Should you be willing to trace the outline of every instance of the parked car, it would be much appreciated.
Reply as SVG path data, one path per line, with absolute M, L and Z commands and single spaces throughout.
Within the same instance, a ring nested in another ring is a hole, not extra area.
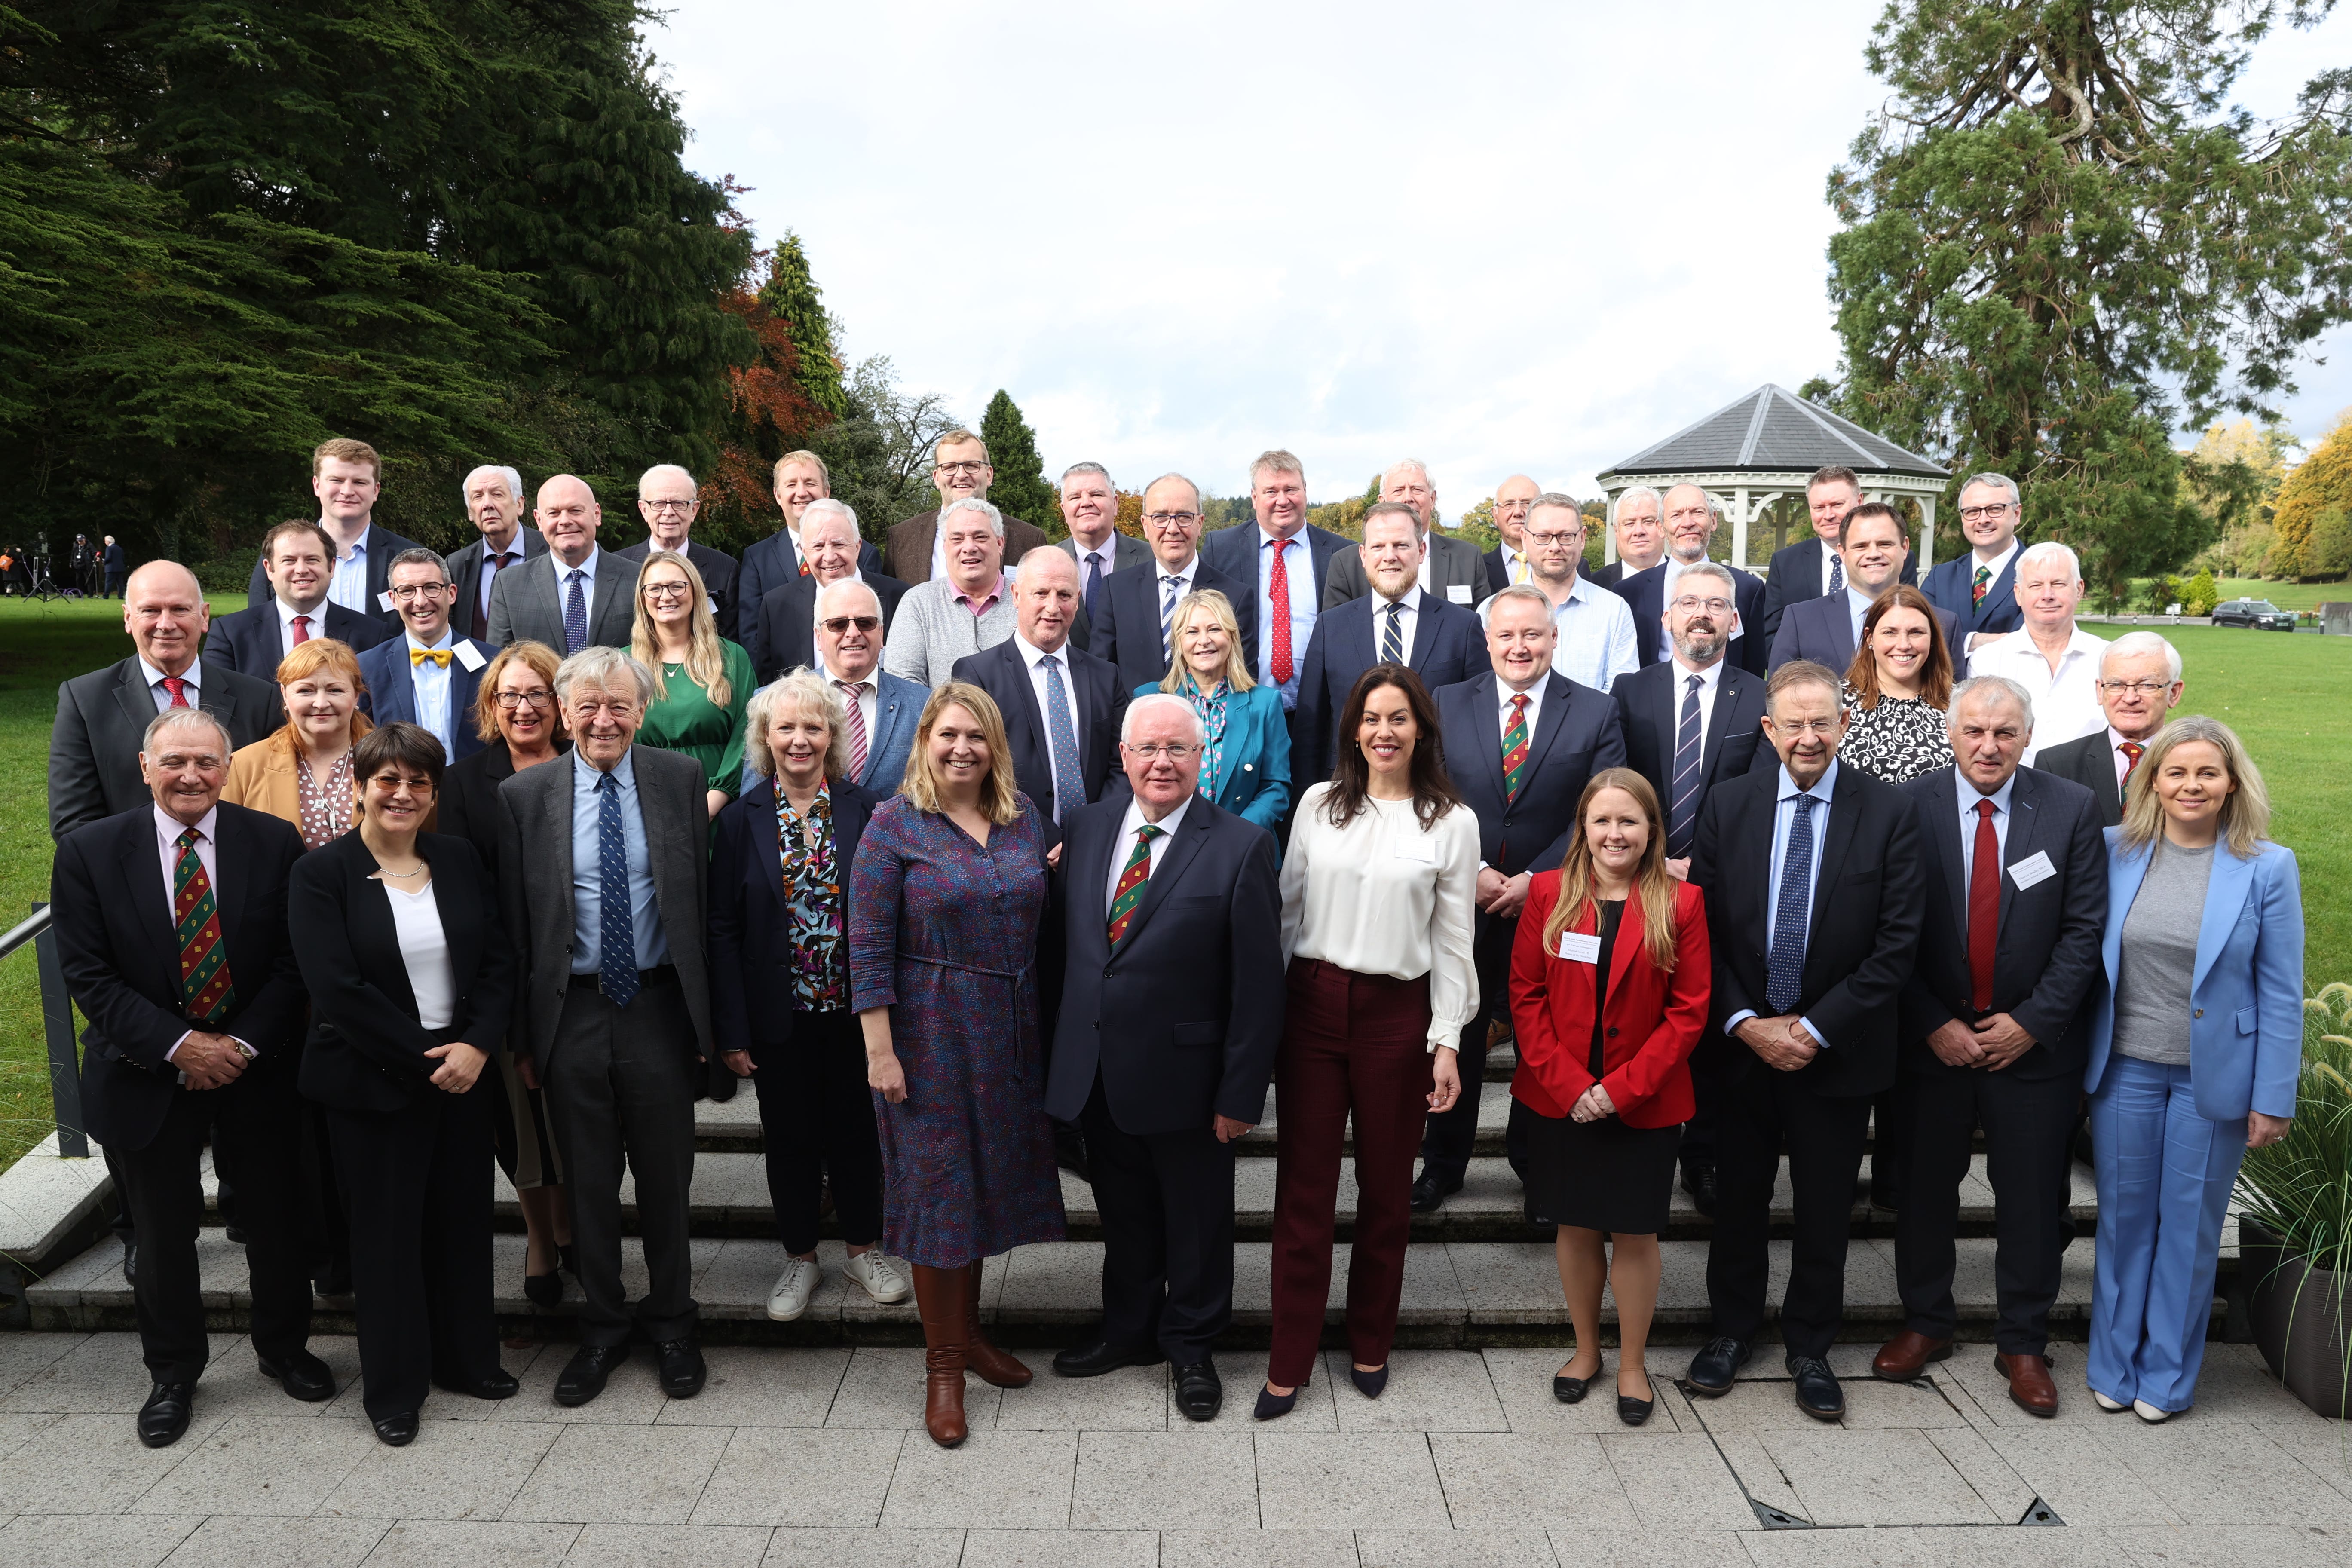
M 2270 629 L 2293 632 L 2298 624 L 2295 613 L 2284 610 L 2265 600 L 2242 598 L 2221 603 L 2216 606 L 2211 618 L 2214 626 L 2242 625 L 2253 629 Z

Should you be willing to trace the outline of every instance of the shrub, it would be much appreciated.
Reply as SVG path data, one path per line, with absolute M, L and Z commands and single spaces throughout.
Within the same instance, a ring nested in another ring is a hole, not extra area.
M 2339 1287 L 2352 1277 L 2352 984 L 2332 983 L 2305 1005 L 2305 1042 L 2295 1114 L 2287 1136 L 2277 1143 L 2245 1153 L 2236 1193 L 2243 1212 L 2284 1239 L 2287 1251 L 2335 1274 Z
M 2212 572 L 2206 570 L 2199 573 L 2179 593 L 2184 615 L 2193 616 L 2210 616 L 2219 602 L 2219 591 Z

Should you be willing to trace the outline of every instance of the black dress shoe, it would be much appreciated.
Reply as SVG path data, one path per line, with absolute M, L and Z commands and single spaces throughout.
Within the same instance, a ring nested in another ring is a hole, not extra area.
M 297 1350 L 276 1363 L 266 1358 L 258 1359 L 258 1368 L 263 1375 L 279 1383 L 285 1393 L 291 1397 L 307 1402 L 320 1402 L 331 1398 L 336 1391 L 333 1375 L 324 1363 L 306 1350 Z
M 1868 1185 L 1868 1198 L 1872 1207 L 1891 1212 L 1898 1211 L 1902 1205 L 1902 1196 L 1899 1185 L 1894 1182 L 1874 1176 Z
M 1711 1398 L 1727 1393 L 1736 1381 L 1738 1372 L 1752 1358 L 1753 1349 L 1750 1344 L 1727 1336 L 1718 1336 L 1708 1342 L 1693 1359 L 1685 1378 L 1694 1392 Z
M 1058 1375 L 1067 1377 L 1088 1377 L 1105 1374 L 1123 1367 L 1160 1364 L 1166 1357 L 1156 1346 L 1127 1347 L 1114 1346 L 1107 1341 L 1098 1341 L 1083 1347 L 1064 1350 L 1054 1356 L 1051 1368 Z
M 1684 1169 L 1681 1178 L 1682 1189 L 1690 1195 L 1694 1206 L 1702 1215 L 1711 1218 L 1715 1216 L 1717 1205 L 1717 1173 L 1711 1168 L 1692 1167 Z
M 478 1380 L 460 1378 L 434 1378 L 435 1385 L 446 1391 L 467 1395 L 479 1399 L 496 1401 L 513 1397 L 520 1390 L 520 1382 L 515 1376 L 500 1368 L 495 1373 Z
M 248 1237 L 242 1226 L 231 1222 L 224 1226 L 226 1238 L 232 1244 L 242 1247 L 247 1245 Z
M 1425 1167 L 1412 1186 L 1410 1197 L 1411 1212 L 1422 1214 L 1434 1213 L 1440 1208 L 1445 1197 L 1461 1190 L 1463 1183 L 1458 1177 L 1448 1183 Z
M 186 1432 L 191 1417 L 194 1384 L 154 1384 L 137 1420 L 140 1440 L 150 1448 L 172 1446 Z
M 1223 1392 L 1221 1379 L 1213 1360 L 1205 1358 L 1201 1362 L 1176 1369 L 1175 1376 L 1175 1396 L 1178 1408 L 1188 1418 L 1196 1422 L 1213 1421 L 1221 1410 Z
M 123 1253 L 121 1269 L 125 1283 L 135 1287 L 137 1247 L 135 1237 L 124 1239 L 122 1246 Z
M 1844 1415 L 1845 1406 L 1841 1384 L 1823 1359 L 1792 1354 L 1786 1361 L 1792 1377 L 1796 1402 L 1804 1413 L 1822 1421 L 1837 1421 Z
M 679 1339 L 659 1343 L 656 1347 L 659 1363 L 659 1382 L 663 1391 L 669 1397 L 678 1399 L 691 1398 L 699 1393 L 705 1384 L 707 1370 L 703 1355 L 692 1340 Z
M 1080 1131 L 1074 1125 L 1057 1122 L 1054 1125 L 1056 1166 L 1068 1171 L 1091 1186 L 1091 1173 Z
M 338 1267 L 331 1266 L 313 1277 L 314 1294 L 320 1298 L 333 1299 L 352 1296 L 353 1285 L 348 1265 Z
M 606 1345 L 583 1345 L 566 1365 L 556 1384 L 553 1396 L 559 1405 L 571 1407 L 585 1405 L 602 1394 L 611 1372 L 628 1360 L 630 1352 L 627 1343 Z
M 562 1303 L 563 1289 L 560 1271 L 551 1270 L 545 1274 L 534 1275 L 526 1273 L 523 1281 L 524 1294 L 532 1304 L 543 1310 L 554 1308 Z
M 391 1447 L 404 1447 L 414 1441 L 419 1431 L 419 1415 L 415 1412 L 404 1412 L 373 1420 L 373 1430 L 381 1441 Z
M 561 1244 L 558 1248 L 560 1270 L 572 1275 L 576 1279 L 579 1276 L 576 1245 L 572 1244 Z

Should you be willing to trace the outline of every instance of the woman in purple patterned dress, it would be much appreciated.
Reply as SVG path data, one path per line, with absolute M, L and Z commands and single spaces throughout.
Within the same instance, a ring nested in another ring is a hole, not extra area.
M 983 1259 L 1024 1244 L 1065 1238 L 1051 1124 L 1044 1110 L 1035 947 L 1046 900 L 1045 836 L 1038 812 L 1016 789 L 1002 717 L 992 700 L 976 686 L 950 680 L 926 703 L 901 794 L 877 807 L 861 839 L 852 876 L 849 934 L 851 1001 L 861 1020 L 886 1173 L 883 1250 L 909 1262 L 927 1345 L 926 1428 L 947 1447 L 964 1440 L 963 1371 L 970 1369 L 998 1387 L 1025 1385 L 1031 1372 L 982 1336 L 976 1309 Z

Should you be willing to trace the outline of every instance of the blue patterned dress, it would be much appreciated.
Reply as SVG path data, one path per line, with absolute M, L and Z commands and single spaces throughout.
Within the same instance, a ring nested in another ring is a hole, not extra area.
M 906 1079 L 907 1099 L 897 1106 L 873 1095 L 886 1178 L 883 1250 L 916 1265 L 951 1269 L 1027 1243 L 1065 1239 L 1065 1223 L 1049 1120 L 1044 1110 L 1035 948 L 1047 895 L 1043 838 L 1034 807 L 1027 804 L 1013 823 L 993 829 L 985 850 L 944 815 L 922 813 L 899 795 L 877 806 L 861 837 L 853 872 L 848 940 L 853 1008 L 891 1005 L 893 1043 Z

